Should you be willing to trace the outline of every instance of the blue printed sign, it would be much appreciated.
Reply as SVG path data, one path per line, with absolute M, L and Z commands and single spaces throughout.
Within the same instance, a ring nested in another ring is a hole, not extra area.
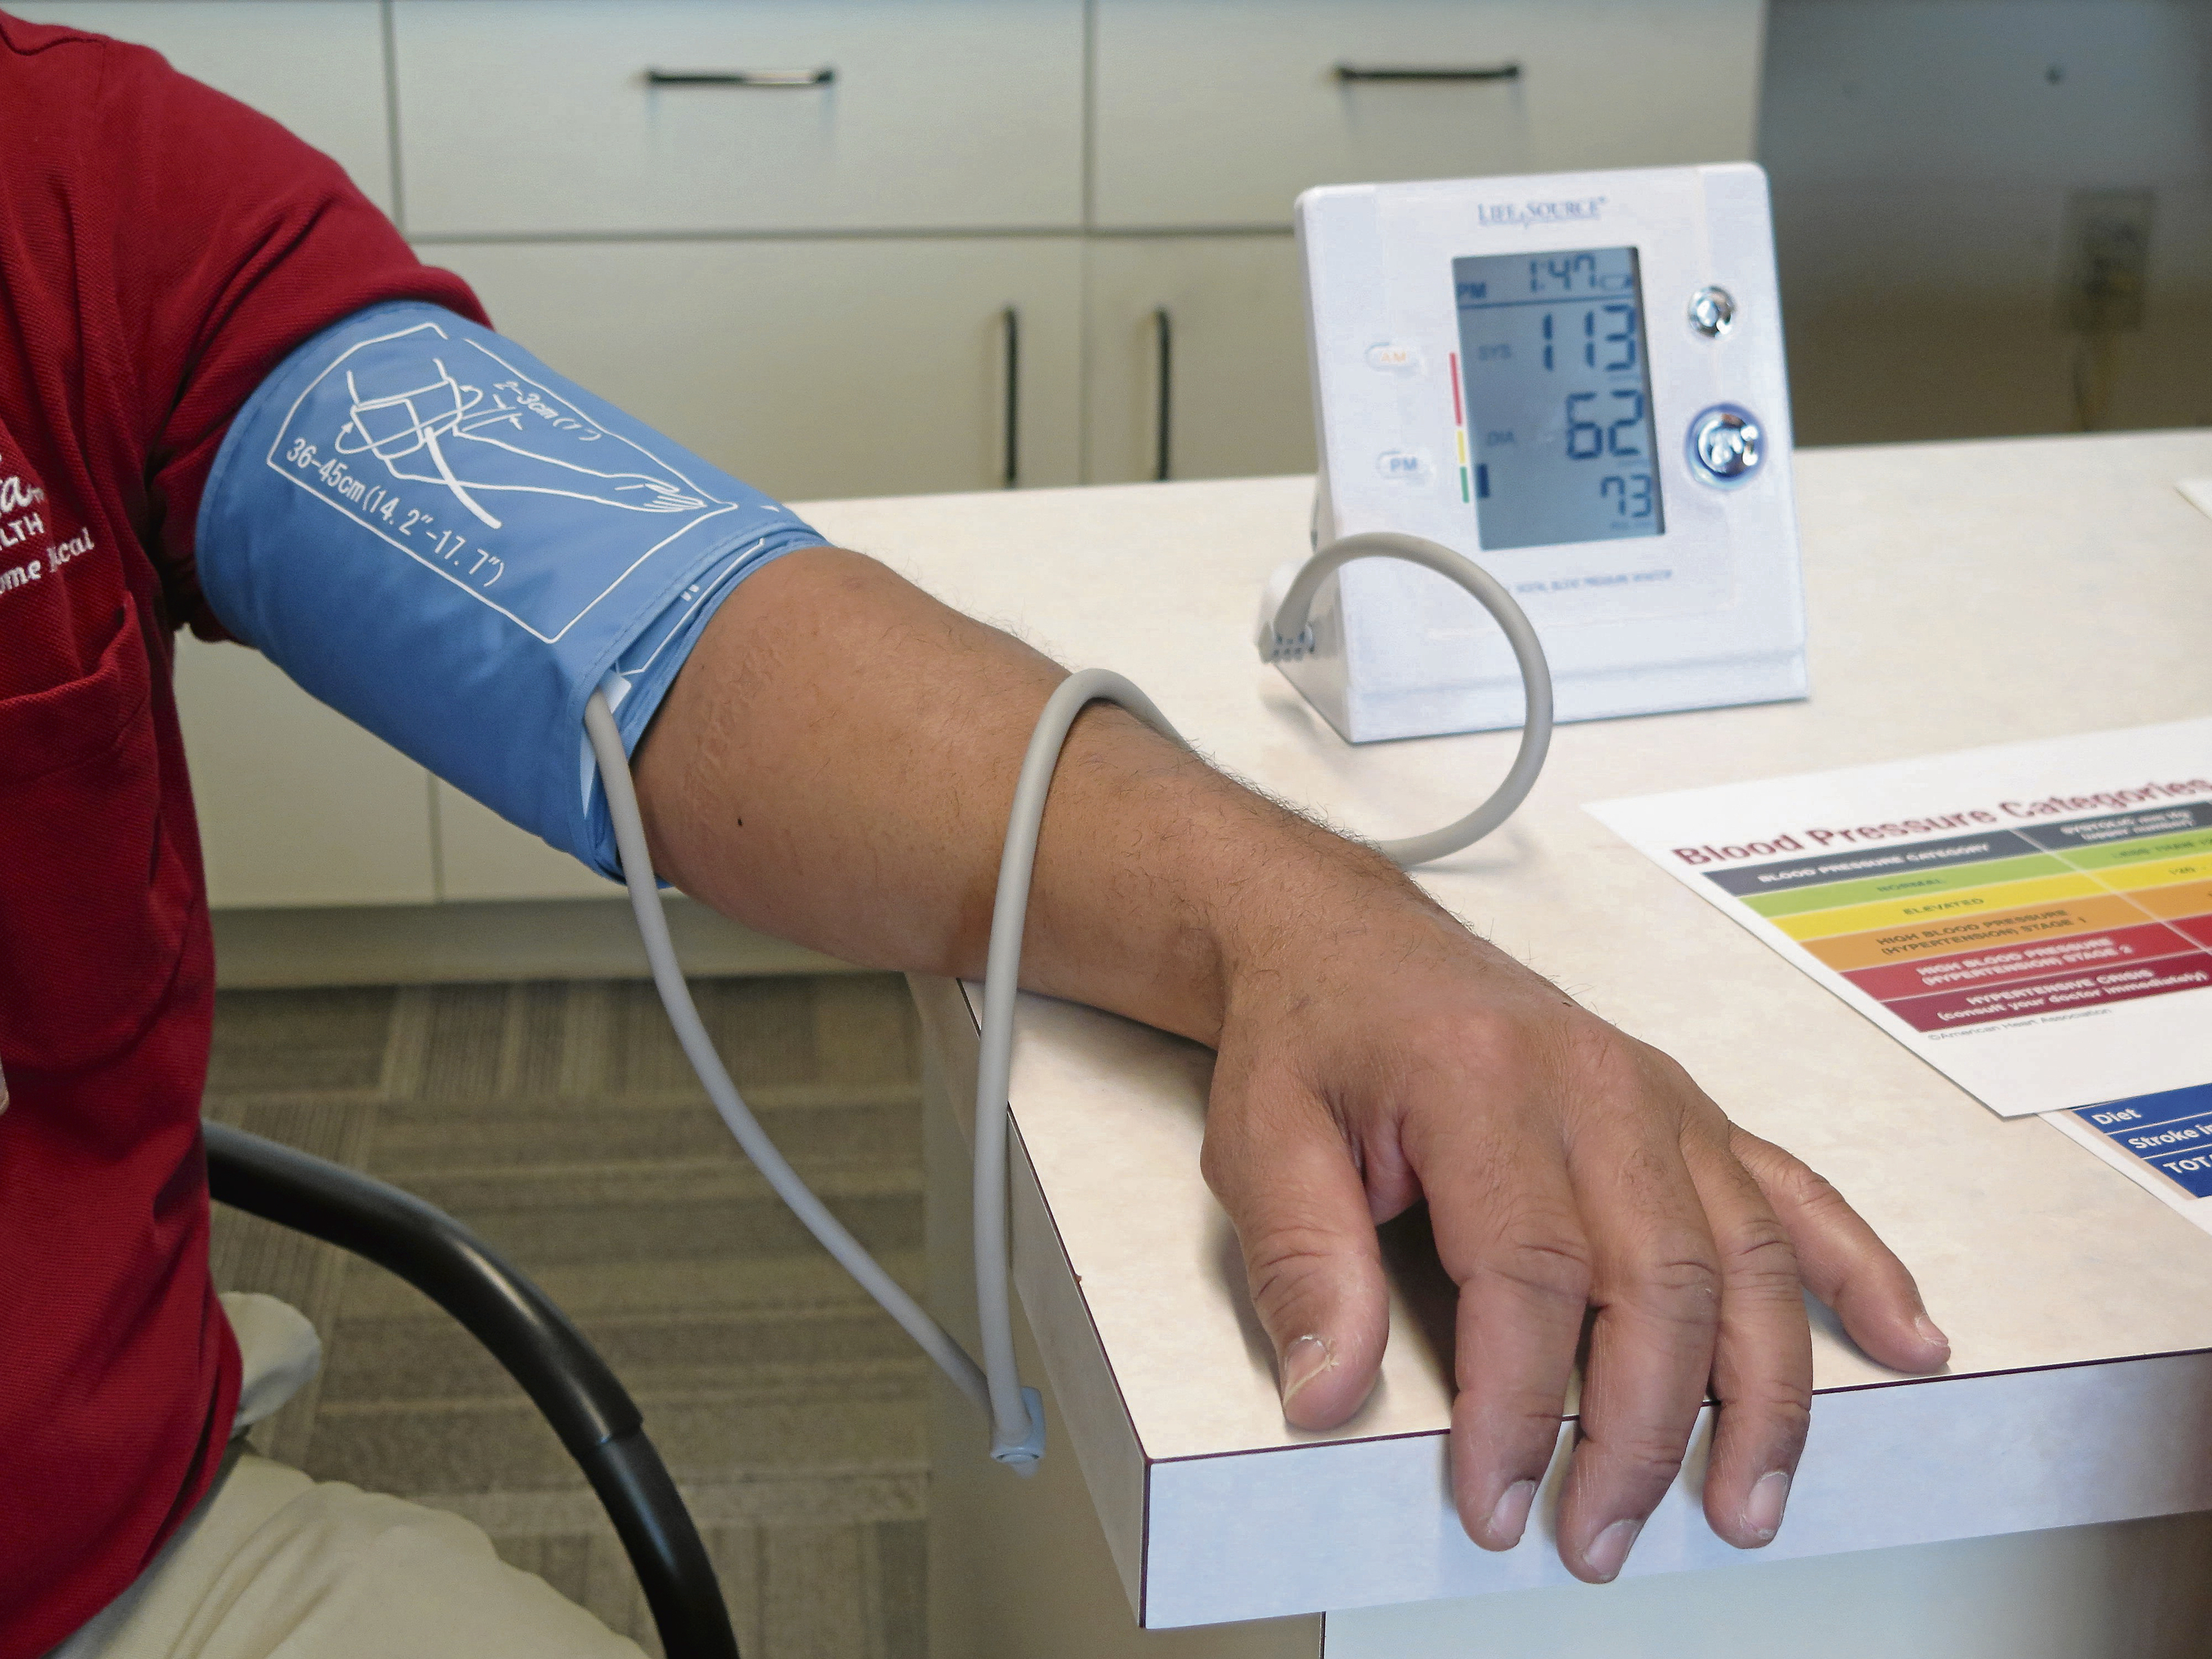
M 2075 1115 L 2119 1147 L 2165 1174 L 2196 1197 L 2212 1197 L 2212 1083 L 2077 1109 Z

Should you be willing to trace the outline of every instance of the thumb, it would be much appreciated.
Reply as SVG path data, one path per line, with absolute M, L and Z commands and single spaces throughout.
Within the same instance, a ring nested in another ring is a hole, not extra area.
M 1285 1417 L 1297 1427 L 1318 1430 L 1339 1425 L 1358 1409 L 1373 1389 L 1388 1333 L 1388 1302 L 1375 1230 L 1359 1173 L 1334 1119 L 1319 1100 L 1293 1085 L 1262 1089 L 1218 1081 L 1208 1115 L 1203 1163 L 1206 1179 L 1227 1211 L 1240 1241 L 1252 1302 L 1273 1345 Z

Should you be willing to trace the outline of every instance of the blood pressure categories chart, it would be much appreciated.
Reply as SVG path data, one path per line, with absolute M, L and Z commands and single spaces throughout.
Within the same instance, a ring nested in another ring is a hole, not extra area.
M 2212 804 L 2150 807 L 1918 841 L 1749 868 L 1708 870 L 1705 877 L 1899 1018 L 1925 1034 L 2212 986 Z
M 2212 1085 L 2212 719 L 1597 805 L 1594 814 L 1699 894 L 1830 988 L 1994 1109 L 2007 1116 L 2092 1108 Z

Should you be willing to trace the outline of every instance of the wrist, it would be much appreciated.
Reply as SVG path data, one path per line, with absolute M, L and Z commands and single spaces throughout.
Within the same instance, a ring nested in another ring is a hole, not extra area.
M 1286 842 L 1270 857 L 1246 862 L 1242 881 L 1217 884 L 1212 925 L 1222 1024 L 1243 1019 L 1295 1017 L 1318 996 L 1352 989 L 1377 961 L 1446 957 L 1472 944 L 1471 936 L 1407 876 L 1371 848 L 1295 818 L 1286 827 Z M 1207 1039 L 1218 1047 L 1218 1031 Z

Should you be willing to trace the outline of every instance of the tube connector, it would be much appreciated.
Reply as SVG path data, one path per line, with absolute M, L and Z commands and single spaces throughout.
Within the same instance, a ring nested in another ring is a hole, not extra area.
M 1019 1391 L 1028 1415 L 1029 1430 L 1024 1438 L 1018 1443 L 994 1443 L 991 1455 L 994 1460 L 1024 1477 L 1032 1475 L 1045 1450 L 1045 1418 L 1040 1390 L 1034 1387 L 1024 1385 Z
M 1285 599 L 1294 580 L 1307 562 L 1304 557 L 1285 562 L 1273 571 L 1263 590 L 1254 640 L 1261 662 L 1273 665 L 1304 660 L 1318 648 L 1313 628 L 1304 624 L 1293 635 L 1286 635 L 1278 630 L 1277 621 Z

